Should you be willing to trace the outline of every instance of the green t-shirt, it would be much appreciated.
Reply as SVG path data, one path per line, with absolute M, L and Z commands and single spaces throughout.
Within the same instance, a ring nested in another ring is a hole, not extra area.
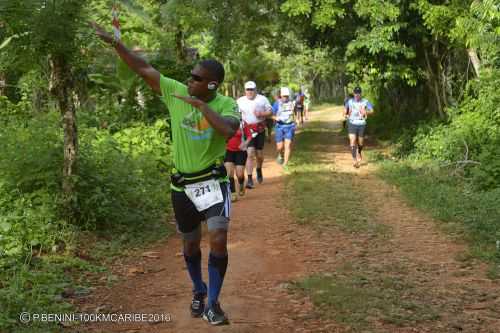
M 200 111 L 187 103 L 172 96 L 173 93 L 182 96 L 189 96 L 187 90 L 187 86 L 175 80 L 160 75 L 160 87 L 162 94 L 162 99 L 170 111 L 173 146 L 174 165 L 178 171 L 186 173 L 194 173 L 205 169 L 214 163 L 218 159 L 224 158 L 226 143 L 226 139 L 214 130 Z M 230 116 L 240 120 L 237 103 L 232 98 L 217 94 L 215 98 L 207 104 L 214 111 L 223 116 Z

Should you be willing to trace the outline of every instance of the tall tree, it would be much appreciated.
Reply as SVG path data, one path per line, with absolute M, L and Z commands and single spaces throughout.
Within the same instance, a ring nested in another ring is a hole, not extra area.
M 75 198 L 74 185 L 77 172 L 78 140 L 75 105 L 73 98 L 73 90 L 74 86 L 73 75 L 80 53 L 84 35 L 81 32 L 81 28 L 85 26 L 84 14 L 85 2 L 76 0 L 66 0 L 62 1 L 50 0 L 13 0 L 0 3 L 0 10 L 5 18 L 6 28 L 14 39 L 6 50 L 12 54 L 10 66 L 18 66 L 22 63 L 26 66 L 41 70 L 48 67 L 50 72 L 49 88 L 57 103 L 61 118 L 64 135 L 64 158 L 62 186 L 67 214 L 70 219 L 74 218 L 76 213 L 73 205 Z

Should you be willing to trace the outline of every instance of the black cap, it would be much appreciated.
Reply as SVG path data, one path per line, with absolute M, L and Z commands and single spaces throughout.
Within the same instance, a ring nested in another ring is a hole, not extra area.
M 353 91 L 355 94 L 360 94 L 362 91 L 360 87 L 358 86 L 356 86 Z

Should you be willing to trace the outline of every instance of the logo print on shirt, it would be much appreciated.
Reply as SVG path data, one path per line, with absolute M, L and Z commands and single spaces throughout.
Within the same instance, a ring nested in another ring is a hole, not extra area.
M 213 129 L 208 122 L 204 116 L 199 112 L 195 110 L 185 116 L 182 121 L 181 125 L 183 128 L 188 130 L 190 138 L 194 140 L 202 140 L 207 139 L 211 137 L 213 132 Z

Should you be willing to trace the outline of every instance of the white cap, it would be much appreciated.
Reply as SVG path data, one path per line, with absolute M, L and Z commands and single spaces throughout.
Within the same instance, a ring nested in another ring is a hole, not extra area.
M 247 89 L 256 89 L 256 83 L 253 81 L 247 81 L 244 86 L 246 90 Z
M 290 93 L 289 88 L 285 87 L 282 87 L 280 90 L 280 95 L 283 96 L 290 96 Z

